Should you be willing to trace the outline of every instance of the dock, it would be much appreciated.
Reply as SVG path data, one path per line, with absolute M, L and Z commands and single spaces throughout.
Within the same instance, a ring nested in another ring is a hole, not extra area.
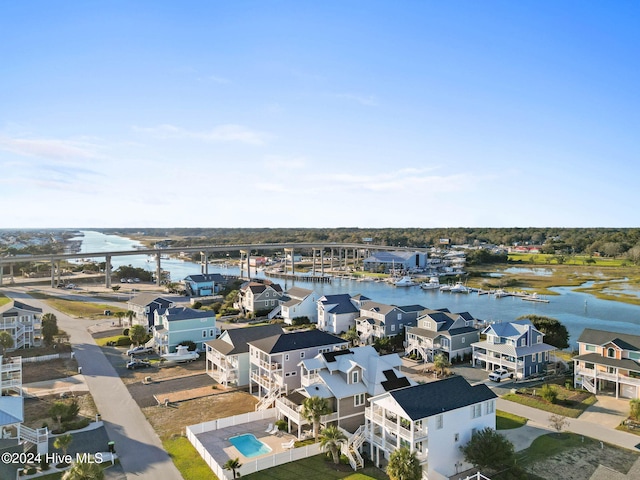
M 302 275 L 286 273 L 265 271 L 265 275 L 271 277 L 283 279 L 287 280 L 302 281 L 306 281 L 316 283 L 331 283 L 332 277 L 328 276 L 310 275 Z

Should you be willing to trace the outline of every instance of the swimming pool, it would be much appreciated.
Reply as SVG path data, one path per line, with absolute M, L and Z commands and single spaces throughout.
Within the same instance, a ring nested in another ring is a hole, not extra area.
M 267 445 L 260 441 L 252 434 L 245 434 L 229 438 L 232 445 L 238 449 L 243 456 L 250 458 L 271 452 L 271 448 Z

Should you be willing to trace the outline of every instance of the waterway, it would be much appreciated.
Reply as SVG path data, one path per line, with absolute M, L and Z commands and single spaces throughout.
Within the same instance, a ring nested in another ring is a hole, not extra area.
M 315 290 L 322 295 L 345 293 L 353 295 L 361 294 L 377 302 L 398 305 L 420 305 L 431 309 L 446 308 L 453 312 L 469 312 L 476 318 L 488 321 L 511 321 L 523 315 L 534 314 L 556 318 L 566 326 L 570 334 L 570 341 L 573 346 L 584 328 L 595 328 L 640 335 L 640 306 L 600 299 L 587 293 L 576 292 L 574 287 L 556 287 L 551 289 L 560 295 L 548 296 L 549 303 L 526 302 L 517 297 L 496 298 L 490 295 L 464 294 L 453 294 L 436 290 L 423 290 L 418 287 L 399 288 L 380 282 L 359 282 L 355 280 L 334 278 L 332 282 L 327 284 L 275 279 L 285 290 L 294 286 Z M 94 252 L 120 250 L 133 250 L 142 245 L 138 242 L 127 238 L 90 231 L 84 231 L 80 252 Z M 169 272 L 172 281 L 178 281 L 189 275 L 200 273 L 200 264 L 174 259 L 162 259 L 162 268 Z M 155 260 L 145 255 L 133 255 L 124 257 L 112 257 L 113 269 L 123 265 L 129 265 L 155 272 Z M 239 276 L 239 267 L 209 265 L 209 272 Z M 263 272 L 255 272 L 256 277 L 264 277 Z

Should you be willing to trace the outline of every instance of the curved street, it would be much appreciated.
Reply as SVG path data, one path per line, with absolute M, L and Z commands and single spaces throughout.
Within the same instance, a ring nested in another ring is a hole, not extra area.
M 96 322 L 73 318 L 53 309 L 42 301 L 32 298 L 22 289 L 6 289 L 2 291 L 7 297 L 25 301 L 34 306 L 56 315 L 59 327 L 68 333 L 79 365 L 104 423 L 110 440 L 115 442 L 115 447 L 128 480 L 182 480 L 182 477 L 163 447 L 159 438 L 145 417 L 116 372 L 86 329 Z

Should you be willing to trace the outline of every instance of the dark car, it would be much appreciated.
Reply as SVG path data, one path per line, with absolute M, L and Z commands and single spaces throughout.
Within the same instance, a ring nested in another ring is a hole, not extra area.
M 141 368 L 146 368 L 151 367 L 151 363 L 146 361 L 138 360 L 134 360 L 127 363 L 126 368 L 129 369 L 133 370 Z

